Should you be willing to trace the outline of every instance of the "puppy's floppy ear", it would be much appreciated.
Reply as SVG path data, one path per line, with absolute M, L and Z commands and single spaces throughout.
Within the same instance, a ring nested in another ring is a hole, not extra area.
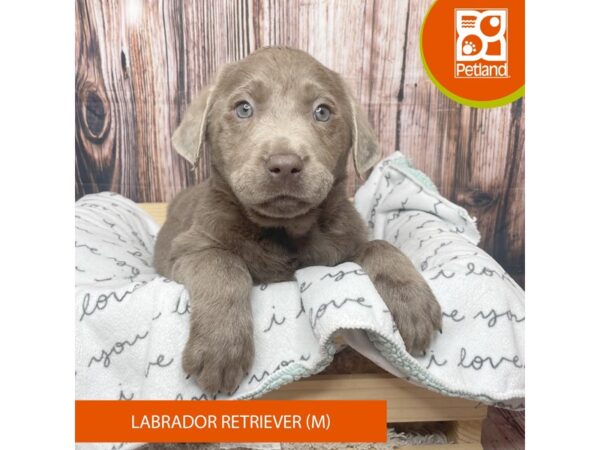
M 346 86 L 346 91 L 350 101 L 352 122 L 352 145 L 351 150 L 355 170 L 360 179 L 381 159 L 381 151 L 378 144 L 373 130 L 368 121 L 367 115 Z
M 211 85 L 202 89 L 198 97 L 191 102 L 186 111 L 182 121 L 172 136 L 172 142 L 173 146 L 177 152 L 196 167 L 198 164 L 202 150 L 202 146 L 205 140 L 209 113 L 212 106 L 213 94 L 214 89 Z

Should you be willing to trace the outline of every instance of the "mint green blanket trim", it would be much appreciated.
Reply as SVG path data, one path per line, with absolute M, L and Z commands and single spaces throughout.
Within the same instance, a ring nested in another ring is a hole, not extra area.
M 422 386 L 446 396 L 466 398 L 479 401 L 486 404 L 498 405 L 505 408 L 522 409 L 482 393 L 474 394 L 466 391 L 450 389 L 446 387 L 419 364 L 402 348 L 394 342 L 393 338 L 371 330 L 365 330 L 369 339 L 380 353 L 396 368 L 406 373 L 409 381 L 414 381 L 418 385 Z M 301 363 L 296 362 L 278 370 L 269 377 L 257 390 L 240 397 L 240 399 L 251 399 L 260 397 L 269 392 L 301 379 L 310 377 L 322 371 L 332 362 L 336 352 L 336 347 L 333 341 L 335 333 L 332 333 L 325 342 L 325 352 L 322 360 L 318 362 L 315 368 L 311 370 Z M 506 396 L 505 401 L 523 397 L 521 392 L 514 395 Z
M 366 331 L 369 339 L 380 353 L 396 368 L 407 373 L 410 378 L 408 381 L 414 380 L 423 386 L 447 396 L 467 398 L 480 401 L 487 404 L 501 404 L 505 407 L 510 407 L 497 398 L 496 399 L 482 393 L 473 393 L 460 390 L 449 389 L 427 371 L 402 348 L 395 343 L 392 338 L 381 334 L 380 332 Z M 515 395 L 506 395 L 504 400 L 509 401 L 516 398 L 522 398 L 524 393 L 515 393 Z M 512 409 L 521 409 L 515 407 Z
M 310 377 L 324 370 L 333 360 L 336 353 L 336 347 L 333 341 L 335 333 L 332 333 L 327 339 L 325 343 L 325 353 L 322 360 L 317 363 L 315 369 L 310 370 L 304 365 L 298 362 L 295 362 L 288 366 L 281 368 L 269 376 L 265 382 L 257 390 L 240 397 L 241 400 L 257 398 L 271 391 L 279 388 L 287 384 L 297 381 L 301 379 Z
M 449 389 L 434 376 L 429 373 L 400 346 L 394 341 L 393 337 L 382 334 L 378 331 L 359 328 L 367 333 L 368 338 L 385 359 L 398 369 L 406 373 L 408 381 L 447 396 L 465 398 L 479 401 L 483 403 L 511 409 L 523 409 L 523 406 L 509 403 L 504 403 L 501 399 L 495 398 L 483 393 L 474 393 L 461 390 Z M 337 332 L 342 331 L 341 328 L 328 336 L 324 344 L 325 352 L 321 354 L 323 358 L 318 362 L 315 368 L 311 370 L 301 363 L 295 362 L 272 373 L 258 389 L 242 396 L 238 399 L 252 399 L 260 397 L 283 386 L 304 378 L 308 378 L 319 373 L 331 364 L 337 351 L 333 340 Z M 524 393 L 518 392 L 511 395 L 505 395 L 503 400 L 508 402 L 524 397 Z
M 419 170 L 413 167 L 409 159 L 400 153 L 398 156 L 389 160 L 393 164 L 400 169 L 402 169 L 407 172 L 421 184 L 428 189 L 438 194 L 439 194 L 437 187 L 433 182 L 426 174 Z

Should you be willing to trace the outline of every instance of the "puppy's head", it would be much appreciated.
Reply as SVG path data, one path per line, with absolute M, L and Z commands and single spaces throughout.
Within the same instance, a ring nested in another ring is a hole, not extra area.
M 189 108 L 181 124 L 173 136 L 173 143 L 177 152 L 193 163 L 198 159 L 203 142 L 209 142 L 213 167 L 224 178 L 239 201 L 256 215 L 271 219 L 287 219 L 302 215 L 319 205 L 327 196 L 336 180 L 344 176 L 348 152 L 352 153 L 355 169 L 361 176 L 379 160 L 379 149 L 365 115 L 361 110 L 338 74 L 326 68 L 304 51 L 282 48 L 266 48 L 257 51 L 241 61 L 225 66 L 218 75 L 213 85 L 205 88 Z

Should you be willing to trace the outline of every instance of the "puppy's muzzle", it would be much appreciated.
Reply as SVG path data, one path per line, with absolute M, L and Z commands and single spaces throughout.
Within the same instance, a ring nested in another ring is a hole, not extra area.
M 288 184 L 293 183 L 299 179 L 302 173 L 304 166 L 304 162 L 298 155 L 291 153 L 284 153 L 280 154 L 275 154 L 270 156 L 265 163 L 266 170 L 268 171 L 271 178 L 275 183 Z

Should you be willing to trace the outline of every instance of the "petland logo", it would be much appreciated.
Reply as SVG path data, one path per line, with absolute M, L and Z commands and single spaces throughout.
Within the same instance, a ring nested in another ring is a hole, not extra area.
M 508 9 L 455 9 L 455 78 L 509 78 L 508 68 L 507 35 Z

